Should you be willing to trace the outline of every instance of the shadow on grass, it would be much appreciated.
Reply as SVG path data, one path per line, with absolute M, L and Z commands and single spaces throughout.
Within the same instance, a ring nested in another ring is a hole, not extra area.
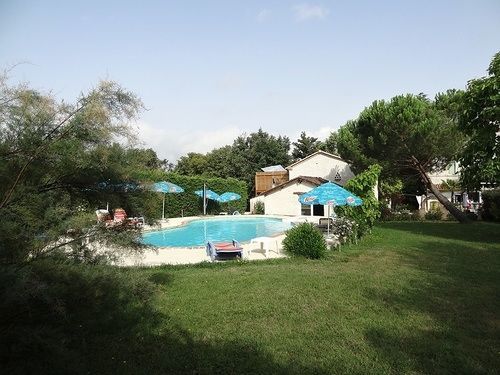
M 106 267 L 90 267 L 44 262 L 21 270 L 4 269 L 0 276 L 0 289 L 2 299 L 0 303 L 0 331 L 2 338 L 0 345 L 0 367 L 4 373 L 15 374 L 240 374 L 286 374 L 323 373 L 320 369 L 306 367 L 299 365 L 278 363 L 262 348 L 255 342 L 228 341 L 211 338 L 196 337 L 178 325 L 168 316 L 155 309 L 154 304 L 158 288 L 170 283 L 173 278 L 163 273 L 153 273 L 147 281 L 142 274 L 133 270 L 123 270 Z
M 375 325 L 365 333 L 366 340 L 385 358 L 391 363 L 397 372 L 447 373 L 496 373 L 500 367 L 500 327 L 498 316 L 500 309 L 499 289 L 500 273 L 500 252 L 467 244 L 446 244 L 436 241 L 422 241 L 419 245 L 422 251 L 409 251 L 404 253 L 404 259 L 419 275 L 414 279 L 408 278 L 403 284 L 393 289 L 371 289 L 366 292 L 369 297 L 384 305 L 393 312 L 408 319 L 429 318 L 423 323 L 417 324 L 418 330 L 385 329 Z M 404 223 L 389 226 L 399 228 L 408 228 Z M 426 224 L 427 234 L 434 233 Z
M 448 239 L 467 241 L 472 241 L 488 243 L 498 243 L 500 248 L 500 224 L 496 223 L 481 222 L 477 222 L 469 224 L 461 224 L 454 222 L 384 222 L 377 225 L 381 227 L 408 232 L 415 234 L 430 236 Z

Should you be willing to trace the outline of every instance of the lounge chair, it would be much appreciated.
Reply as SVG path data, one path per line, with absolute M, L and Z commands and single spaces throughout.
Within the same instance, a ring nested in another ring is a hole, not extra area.
M 227 257 L 232 255 L 236 256 L 243 257 L 243 248 L 236 239 L 230 242 L 220 243 L 207 242 L 207 256 L 208 254 L 213 262 L 217 258 Z
M 97 210 L 96 213 L 99 221 L 104 223 L 106 227 L 120 227 L 125 225 L 134 227 L 138 228 L 143 226 L 145 222 L 143 217 L 127 217 L 127 214 L 125 210 L 121 208 L 118 208 L 114 210 L 113 220 L 110 216 L 107 210 Z
M 127 215 L 125 210 L 121 208 L 118 208 L 114 210 L 113 221 L 116 223 L 122 223 L 127 220 Z

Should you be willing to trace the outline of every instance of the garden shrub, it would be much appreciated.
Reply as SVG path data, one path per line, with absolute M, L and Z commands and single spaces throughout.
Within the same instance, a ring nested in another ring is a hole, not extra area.
M 500 221 L 500 189 L 496 189 L 494 190 L 486 191 L 482 193 L 483 204 L 482 205 L 482 219 L 485 220 L 496 221 Z
M 382 221 L 392 221 L 394 216 L 393 211 L 388 207 L 384 204 L 380 204 L 379 207 L 379 211 L 380 211 L 379 215 L 379 219 Z
M 312 259 L 319 259 L 325 257 L 327 249 L 326 243 L 322 233 L 311 223 L 302 223 L 286 231 L 286 237 L 283 241 L 283 247 L 287 253 L 297 256 L 301 256 Z
M 474 212 L 468 211 L 464 212 L 466 213 L 467 218 L 473 221 L 476 221 L 478 219 L 478 215 Z
M 441 220 L 443 216 L 443 212 L 439 209 L 432 209 L 425 213 L 425 214 L 424 218 L 427 220 L 437 221 Z
M 331 231 L 338 239 L 340 243 L 344 243 L 356 241 L 357 237 L 357 223 L 354 221 L 346 217 L 338 217 L 333 223 L 331 227 Z
M 265 213 L 265 209 L 264 202 L 260 201 L 257 201 L 254 206 L 254 212 L 255 214 L 259 214 L 261 215 Z
M 375 198 L 374 189 L 377 184 L 380 173 L 382 168 L 378 164 L 374 164 L 366 170 L 350 180 L 346 183 L 345 188 L 358 196 L 363 200 L 363 205 L 354 207 L 350 206 L 340 206 L 335 209 L 339 216 L 344 216 L 356 222 L 357 226 L 357 236 L 361 237 L 370 231 L 380 214 L 379 205 L 379 201 Z
M 381 209 L 380 220 L 383 221 L 418 221 L 422 220 L 419 210 L 410 210 L 406 209 L 396 210 L 392 210 L 386 207 Z

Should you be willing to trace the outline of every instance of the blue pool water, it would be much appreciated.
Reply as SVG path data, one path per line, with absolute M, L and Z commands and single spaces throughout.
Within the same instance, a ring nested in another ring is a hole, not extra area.
M 207 241 L 229 241 L 234 239 L 240 242 L 248 241 L 255 237 L 275 235 L 290 228 L 291 224 L 280 219 L 268 218 L 232 218 L 219 218 L 196 220 L 190 222 L 186 225 L 181 227 L 152 232 L 144 233 L 142 241 L 146 244 L 161 247 L 185 247 L 204 246 Z

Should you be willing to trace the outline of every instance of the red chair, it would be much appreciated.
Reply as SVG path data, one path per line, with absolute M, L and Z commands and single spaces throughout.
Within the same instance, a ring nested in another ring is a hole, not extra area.
M 125 210 L 121 208 L 118 208 L 114 210 L 114 214 L 113 221 L 116 223 L 122 223 L 127 219 L 127 215 Z

